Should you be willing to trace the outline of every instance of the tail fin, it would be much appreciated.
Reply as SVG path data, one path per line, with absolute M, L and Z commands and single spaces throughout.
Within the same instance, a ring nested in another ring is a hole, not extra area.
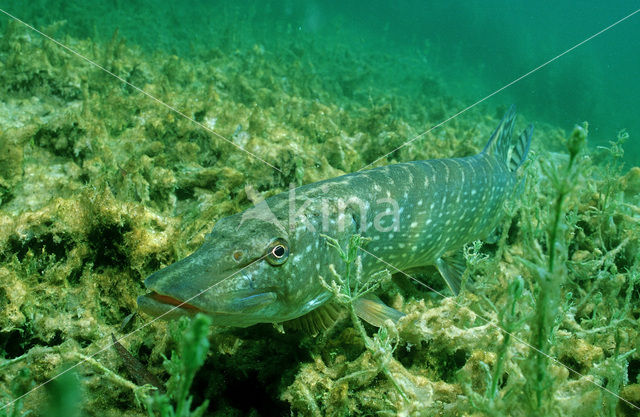
M 512 134 L 516 116 L 515 105 L 512 105 L 503 117 L 501 121 L 489 140 L 483 151 L 483 152 L 494 155 L 499 160 L 505 162 L 508 168 L 512 171 L 517 170 L 522 164 L 526 158 L 530 146 L 533 129 L 532 123 L 521 133 L 515 143 L 512 138 Z

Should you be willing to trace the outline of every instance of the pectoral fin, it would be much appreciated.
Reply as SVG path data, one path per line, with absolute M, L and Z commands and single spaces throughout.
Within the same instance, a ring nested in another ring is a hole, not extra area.
M 458 295 L 461 287 L 461 280 L 465 270 L 466 270 L 466 262 L 461 252 L 458 256 L 443 258 L 438 258 L 435 264 L 439 272 L 446 282 L 454 295 Z
M 314 336 L 327 329 L 335 323 L 342 313 L 345 310 L 332 302 L 326 302 L 326 303 L 304 315 L 295 319 L 283 323 L 288 328 L 296 330 L 300 330 Z
M 380 328 L 386 320 L 390 319 L 395 323 L 406 314 L 384 304 L 376 295 L 368 294 L 357 299 L 353 303 L 356 314 L 363 320 L 372 325 Z

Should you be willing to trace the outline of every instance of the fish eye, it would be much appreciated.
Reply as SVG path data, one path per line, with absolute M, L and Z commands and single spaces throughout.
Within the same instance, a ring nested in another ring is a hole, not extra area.
M 243 253 L 241 250 L 237 250 L 233 252 L 232 256 L 235 261 L 238 262 L 242 259 Z
M 283 257 L 286 251 L 285 247 L 282 245 L 278 245 L 274 247 L 271 252 L 272 253 L 274 257 L 279 259 Z
M 272 265 L 277 266 L 281 265 L 285 263 L 288 257 L 289 253 L 289 249 L 286 241 L 282 239 L 278 239 L 269 246 L 268 252 L 266 258 L 268 262 Z

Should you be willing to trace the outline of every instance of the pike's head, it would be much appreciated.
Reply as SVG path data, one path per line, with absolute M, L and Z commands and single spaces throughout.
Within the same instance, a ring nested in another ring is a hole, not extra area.
M 307 313 L 325 302 L 330 296 L 319 283 L 318 274 L 330 262 L 334 262 L 332 252 L 320 236 L 299 227 L 289 233 L 277 219 L 260 216 L 249 216 L 244 212 L 219 220 L 201 247 L 189 256 L 151 275 L 146 279 L 145 284 L 150 292 L 138 298 L 138 304 L 142 311 L 154 316 L 172 317 L 185 314 L 205 313 L 213 317 L 215 325 L 245 327 L 262 322 L 280 322 L 292 319 Z

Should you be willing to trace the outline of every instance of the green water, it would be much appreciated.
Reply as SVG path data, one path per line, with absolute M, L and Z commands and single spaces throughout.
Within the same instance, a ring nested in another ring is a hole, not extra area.
M 256 43 L 277 54 L 277 50 L 306 41 L 328 45 L 328 54 L 332 45 L 356 55 L 388 54 L 394 62 L 359 74 L 357 89 L 364 93 L 369 89 L 417 91 L 423 86 L 421 75 L 439 73 L 448 92 L 458 98 L 463 108 L 490 94 L 619 20 L 635 10 L 633 2 L 617 1 L 604 3 L 592 1 L 577 5 L 572 2 L 532 2 L 472 1 L 460 3 L 411 1 L 335 2 L 280 1 L 260 2 L 243 0 L 238 2 L 192 1 L 179 6 L 168 6 L 162 2 L 147 1 L 77 2 L 23 1 L 2 3 L 5 10 L 41 28 L 57 21 L 67 21 L 55 34 L 94 39 L 100 43 L 109 40 L 115 30 L 130 44 L 140 45 L 149 51 L 159 51 L 188 57 L 215 47 L 230 51 L 249 48 Z M 634 41 L 640 37 L 635 16 L 600 35 L 491 98 L 486 105 L 515 103 L 533 119 L 547 121 L 568 130 L 581 121 L 589 121 L 592 146 L 606 145 L 624 128 L 630 135 L 626 161 L 636 165 L 640 159 L 638 108 L 640 93 L 640 54 Z M 339 81 L 340 73 L 359 73 L 357 68 L 336 69 L 334 59 L 329 64 L 319 55 L 306 57 L 328 86 Z M 420 102 L 419 93 L 408 98 Z M 4 17 L 0 23 L 5 25 L 9 18 Z
M 165 416 L 182 407 L 184 417 L 199 405 L 206 416 L 363 416 L 368 415 L 455 416 L 466 415 L 635 416 L 640 409 L 640 164 L 640 12 L 579 45 L 640 7 L 632 2 L 547 2 L 303 1 L 105 1 L 0 1 L 0 77 L 0 417 L 30 415 Z M 471 155 L 481 149 L 511 103 L 518 107 L 517 130 L 534 123 L 533 144 L 516 195 L 507 202 L 499 228 L 486 242 L 471 243 L 464 249 L 467 274 L 463 294 L 452 298 L 434 270 L 416 272 L 417 281 L 397 273 L 379 292 L 384 302 L 408 315 L 407 319 L 382 330 L 343 318 L 317 338 L 266 323 L 239 330 L 209 326 L 210 319 L 157 322 L 138 312 L 136 298 L 145 293 L 144 278 L 197 250 L 216 221 L 253 206 L 255 195 L 270 196 L 290 188 L 378 165 L 421 159 Z M 131 357 L 108 346 L 111 333 L 121 338 Z M 143 385 L 151 380 L 168 392 L 155 398 Z M 75 51 L 80 57 L 5 14 L 10 14 Z

